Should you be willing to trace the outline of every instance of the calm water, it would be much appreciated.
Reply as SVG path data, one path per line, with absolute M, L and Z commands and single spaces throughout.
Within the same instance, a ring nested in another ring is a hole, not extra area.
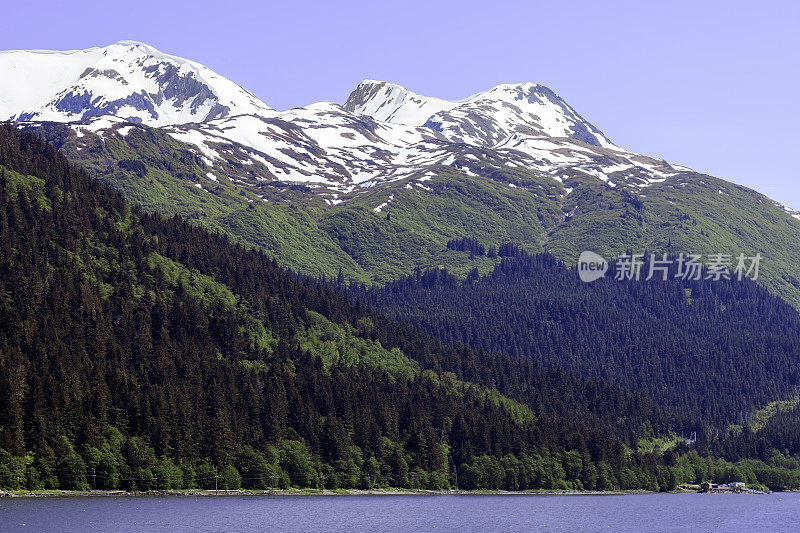
M 748 495 L 664 495 L 596 496 L 353 496 L 312 497 L 163 497 L 0 499 L 0 531 L 109 531 L 113 532 L 240 531 L 542 531 L 726 531 L 800 531 L 800 494 Z

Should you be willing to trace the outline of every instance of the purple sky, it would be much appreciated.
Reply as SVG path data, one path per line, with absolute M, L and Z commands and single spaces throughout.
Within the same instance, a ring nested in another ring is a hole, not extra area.
M 108 44 L 124 39 L 144 41 L 163 51 L 196 60 L 239 83 L 273 107 L 281 110 L 327 99 L 341 103 L 362 78 L 391 80 L 421 94 L 460 99 L 503 82 L 533 81 L 547 85 L 620 146 L 750 186 L 785 204 L 800 208 L 798 155 L 800 107 L 800 3 L 795 0 L 748 2 L 669 2 L 669 7 L 648 2 L 596 2 L 411 1 L 395 2 L 384 6 L 374 2 L 185 2 L 69 2 L 43 0 L 17 3 L 5 10 L 6 22 L 0 32 L 0 49 L 73 49 Z

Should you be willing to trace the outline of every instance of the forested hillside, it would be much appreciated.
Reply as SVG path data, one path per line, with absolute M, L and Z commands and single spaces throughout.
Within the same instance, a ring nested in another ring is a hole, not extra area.
M 668 431 L 687 424 L 685 419 L 616 384 L 506 355 L 443 342 L 411 325 L 394 321 L 339 292 L 328 282 L 294 275 L 258 251 L 251 251 L 178 218 L 146 215 L 65 159 L 39 138 L 4 125 L 0 130 L 0 368 L 0 488 L 125 489 L 312 487 L 454 487 L 524 489 L 674 489 L 679 483 L 746 476 L 775 488 L 799 486 L 793 458 L 774 453 L 754 460 L 749 443 L 738 456 L 716 444 L 735 464 L 704 457 L 680 444 Z M 772 439 L 771 424 L 761 434 Z
M 517 488 L 616 487 L 623 472 L 634 472 L 637 485 L 667 489 L 671 479 L 658 454 L 630 452 L 638 437 L 667 432 L 669 417 L 640 396 L 604 382 L 462 346 L 450 346 L 407 325 L 395 323 L 361 305 L 354 306 L 328 284 L 288 273 L 260 252 L 250 251 L 184 221 L 140 213 L 117 193 L 74 166 L 38 137 L 7 126 L 0 127 L 0 362 L 0 485 L 7 488 L 147 488 L 220 487 L 312 486 L 359 487 L 374 485 L 449 487 L 455 484 L 456 468 L 466 468 L 466 488 L 493 485 L 486 472 L 501 461 L 516 464 Z
M 771 402 L 794 397 L 800 378 L 800 315 L 790 306 L 751 281 L 676 280 L 672 271 L 669 281 L 614 281 L 612 268 L 606 278 L 587 285 L 579 280 L 577 273 L 547 254 L 530 256 L 519 252 L 519 257 L 506 259 L 487 277 L 473 275 L 463 282 L 444 270 L 421 271 L 381 288 L 355 291 L 394 319 L 408 322 L 448 342 L 456 342 L 578 372 L 583 375 L 600 377 L 630 390 L 639 390 L 691 423 L 684 431 L 727 427 Z M 477 245 L 473 240 L 453 244 L 464 249 Z

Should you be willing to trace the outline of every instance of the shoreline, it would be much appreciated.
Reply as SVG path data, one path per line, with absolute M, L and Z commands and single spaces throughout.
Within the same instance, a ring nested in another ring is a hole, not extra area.
M 119 490 L 76 491 L 55 489 L 29 492 L 25 491 L 0 491 L 0 498 L 46 498 L 79 497 L 111 498 L 122 497 L 222 497 L 241 496 L 294 497 L 335 496 L 437 496 L 448 495 L 471 496 L 609 496 L 658 494 L 651 491 L 640 490 L 622 491 L 555 491 L 551 490 L 529 491 L 480 490 L 474 491 L 439 490 L 376 489 L 370 490 L 360 489 L 320 490 L 316 489 L 258 490 L 237 489 L 231 490 L 208 490 L 200 489 L 178 490 L 160 490 L 128 492 Z M 704 494 L 703 492 L 690 490 L 677 490 L 668 494 Z M 746 491 L 739 494 L 766 494 L 760 492 Z

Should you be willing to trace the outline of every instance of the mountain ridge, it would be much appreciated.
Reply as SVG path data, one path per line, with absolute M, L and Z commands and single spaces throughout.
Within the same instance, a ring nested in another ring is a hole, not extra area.
M 102 62 L 95 61 L 80 74 L 81 84 L 73 83 L 46 102 L 11 109 L 13 102 L 0 105 L 0 115 L 21 122 L 51 120 L 72 123 L 97 120 L 110 115 L 137 123 L 166 128 L 176 139 L 193 144 L 209 164 L 227 157 L 214 144 L 235 142 L 257 151 L 253 155 L 267 166 L 268 178 L 326 188 L 327 201 L 333 205 L 354 188 L 371 187 L 380 182 L 393 182 L 415 174 L 420 178 L 428 167 L 442 164 L 451 166 L 466 147 L 503 151 L 501 156 L 513 166 L 531 168 L 563 181 L 559 174 L 572 168 L 610 183 L 609 175 L 631 170 L 646 182 L 688 170 L 618 148 L 547 87 L 535 83 L 502 84 L 460 100 L 451 101 L 418 95 L 396 84 L 366 80 L 359 85 L 344 104 L 319 103 L 280 112 L 257 100 L 248 92 L 197 63 L 160 52 L 147 45 L 125 40 L 109 47 L 67 52 L 43 52 L 47 55 L 61 56 L 111 54 L 111 61 L 124 61 L 117 56 L 133 54 L 136 59 L 131 75 L 144 73 L 150 92 L 118 87 L 131 84 L 115 70 L 97 68 Z M 194 83 L 198 71 L 222 84 L 233 85 L 248 100 L 238 107 L 228 100 L 207 98 L 214 86 Z M 190 65 L 193 71 L 174 78 L 175 64 Z M 8 59 L 0 55 L 0 73 L 11 70 Z M 407 121 L 409 101 L 422 105 L 410 111 L 418 118 Z M 99 77 L 102 84 L 93 90 L 91 78 Z M 33 54 L 40 52 L 15 51 L 5 54 Z M 471 165 L 456 165 L 467 173 Z M 157 71 L 165 76 L 148 76 Z

